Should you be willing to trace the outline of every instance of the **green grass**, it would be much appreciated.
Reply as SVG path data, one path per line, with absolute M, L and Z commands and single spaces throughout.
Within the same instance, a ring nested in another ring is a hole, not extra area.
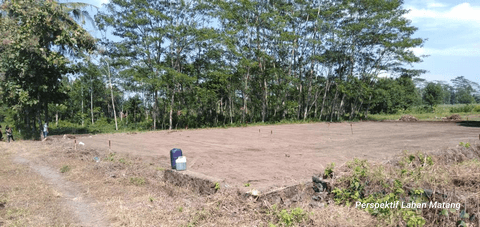
M 60 170 L 61 173 L 65 173 L 69 171 L 70 171 L 71 168 L 67 165 L 64 165 Z
M 131 177 L 130 179 L 130 183 L 137 186 L 141 186 L 146 184 L 146 180 L 144 178 L 140 177 Z
M 469 121 L 480 121 L 480 112 L 475 111 L 480 109 L 480 105 L 468 105 L 471 107 L 466 108 L 467 105 L 461 104 L 457 104 L 455 105 L 440 105 L 434 108 L 434 111 L 425 111 L 420 108 L 416 108 L 412 110 L 400 111 L 395 114 L 369 114 L 368 117 L 369 120 L 375 120 L 379 121 L 384 120 L 397 120 L 402 116 L 407 114 L 412 115 L 421 120 L 442 121 L 441 117 L 446 117 L 450 116 L 454 114 L 459 114 L 462 118 L 462 120 L 467 120 L 467 116 Z M 461 112 L 464 110 L 468 110 L 471 109 L 471 112 Z

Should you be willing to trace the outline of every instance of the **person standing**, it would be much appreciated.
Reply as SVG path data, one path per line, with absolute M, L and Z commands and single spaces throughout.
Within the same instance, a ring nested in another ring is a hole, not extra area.
M 43 131 L 44 139 L 46 139 L 48 134 L 48 126 L 46 122 L 43 127 Z
M 15 141 L 13 137 L 12 130 L 12 128 L 10 128 L 7 126 L 6 128 L 7 140 L 9 143 L 11 138 L 13 142 L 14 141 Z
M 0 141 L 3 141 L 3 135 L 1 131 L 2 126 L 0 124 Z

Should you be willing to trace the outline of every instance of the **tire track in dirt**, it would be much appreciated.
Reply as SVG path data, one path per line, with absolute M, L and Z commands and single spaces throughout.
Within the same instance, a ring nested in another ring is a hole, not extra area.
M 51 185 L 59 192 L 60 192 L 66 206 L 73 214 L 77 219 L 75 224 L 79 226 L 109 226 L 101 212 L 96 208 L 97 204 L 82 193 L 79 186 L 72 182 L 65 180 L 58 172 L 46 165 L 39 164 L 18 155 L 12 160 L 17 163 L 29 166 L 33 170 L 38 173 Z

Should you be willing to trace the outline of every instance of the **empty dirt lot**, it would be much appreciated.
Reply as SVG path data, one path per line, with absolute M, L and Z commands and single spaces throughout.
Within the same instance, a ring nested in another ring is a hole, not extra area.
M 222 179 L 228 186 L 243 187 L 245 183 L 250 183 L 250 187 L 263 191 L 301 182 L 308 181 L 312 175 L 322 172 L 328 163 L 335 162 L 337 166 L 355 157 L 365 159 L 381 161 L 398 154 L 404 150 L 413 151 L 435 151 L 443 148 L 456 146 L 461 142 L 478 143 L 480 128 L 476 127 L 464 127 L 452 122 L 397 122 L 357 122 L 351 128 L 350 123 L 331 123 L 297 124 L 266 126 L 258 126 L 222 129 L 205 129 L 151 132 L 132 134 L 105 134 L 77 138 L 77 142 L 85 142 L 85 147 L 104 151 L 108 150 L 108 140 L 112 141 L 112 151 L 131 155 L 135 157 L 139 156 L 155 164 L 169 168 L 169 150 L 180 147 L 187 158 L 187 170 Z

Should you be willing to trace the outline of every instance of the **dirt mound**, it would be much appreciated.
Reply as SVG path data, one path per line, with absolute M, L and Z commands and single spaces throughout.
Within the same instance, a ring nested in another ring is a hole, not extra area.
M 411 115 L 404 115 L 398 120 L 402 121 L 406 121 L 410 122 L 414 121 L 418 121 L 419 120 L 415 117 Z
M 448 117 L 447 116 L 447 120 L 461 120 L 461 116 L 457 114 L 454 114 Z

